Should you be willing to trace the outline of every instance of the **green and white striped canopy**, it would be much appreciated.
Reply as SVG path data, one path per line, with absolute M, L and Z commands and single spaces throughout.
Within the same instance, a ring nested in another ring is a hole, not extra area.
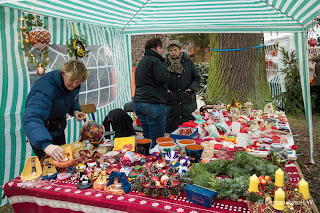
M 125 34 L 167 33 L 200 32 L 258 32 L 265 31 L 300 32 L 312 25 L 313 18 L 320 12 L 320 7 L 319 0 L 203 0 L 199 1 L 195 0 L 26 0 L 0 0 L 0 4 L 24 11 L 32 12 L 37 14 L 49 16 L 80 22 L 122 29 Z

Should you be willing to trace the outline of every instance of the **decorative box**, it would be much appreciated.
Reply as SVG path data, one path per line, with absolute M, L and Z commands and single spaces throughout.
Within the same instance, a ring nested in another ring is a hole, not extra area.
M 186 127 L 180 127 L 174 131 L 170 134 L 170 138 L 173 138 L 175 142 L 176 143 L 178 142 L 175 140 L 183 139 L 192 139 L 196 137 L 198 132 L 196 128 Z M 178 133 L 181 132 L 181 130 L 186 130 L 188 129 L 190 130 L 190 134 L 186 135 L 180 134 Z
M 192 203 L 198 204 L 205 207 L 209 208 L 214 204 L 216 196 L 217 196 L 217 192 L 212 190 L 207 189 L 196 185 L 190 184 L 191 185 L 187 185 L 185 189 L 186 191 L 188 200 L 194 202 Z

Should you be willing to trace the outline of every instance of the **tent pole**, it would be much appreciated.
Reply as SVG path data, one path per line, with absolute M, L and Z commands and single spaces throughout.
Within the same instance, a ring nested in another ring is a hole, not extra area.
M 309 70 L 308 56 L 307 52 L 308 50 L 307 37 L 306 39 L 307 34 L 305 30 L 303 32 L 295 33 L 295 44 L 298 62 L 300 75 L 300 80 L 301 84 L 304 103 L 305 112 L 306 116 L 306 120 L 308 125 L 309 138 L 310 144 L 310 163 L 315 163 L 313 157 L 313 150 L 314 152 L 313 143 L 313 133 L 312 118 L 311 97 L 310 91 Z

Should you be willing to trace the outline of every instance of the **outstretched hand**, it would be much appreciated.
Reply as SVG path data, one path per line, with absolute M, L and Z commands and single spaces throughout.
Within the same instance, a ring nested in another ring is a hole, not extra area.
M 84 120 L 85 116 L 85 113 L 81 112 L 77 110 L 75 111 L 74 112 L 74 116 L 76 119 L 76 120 L 80 122 L 80 121 Z
M 51 144 L 52 145 L 48 145 L 44 150 L 45 153 L 51 156 L 52 156 L 53 159 L 57 161 L 62 162 L 64 161 L 64 153 L 63 149 L 59 146 Z

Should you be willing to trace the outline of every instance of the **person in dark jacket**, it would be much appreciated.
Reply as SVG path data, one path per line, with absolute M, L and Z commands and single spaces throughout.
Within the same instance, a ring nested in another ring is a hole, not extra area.
M 26 100 L 25 107 L 25 111 L 23 117 L 23 129 L 30 142 L 34 152 L 39 157 L 40 161 L 46 153 L 58 161 L 64 161 L 64 151 L 58 146 L 64 144 L 65 144 L 65 137 L 64 130 L 66 126 L 66 114 L 73 116 L 79 121 L 83 120 L 85 115 L 81 110 L 78 100 L 80 87 L 80 82 L 85 82 L 88 76 L 88 72 L 84 64 L 77 60 L 70 60 L 63 65 L 62 69 L 53 71 L 46 74 L 35 82 Z
M 200 75 L 190 57 L 189 52 L 181 51 L 182 45 L 177 41 L 172 41 L 167 48 L 169 52 L 164 54 L 163 56 L 165 60 L 164 65 L 168 70 L 170 75 L 167 92 L 168 92 L 167 109 L 166 132 L 172 132 L 177 129 L 179 125 L 190 120 L 194 120 L 192 113 L 197 108 L 196 103 L 196 92 L 201 80 Z
M 151 147 L 153 148 L 156 143 L 156 138 L 163 137 L 165 132 L 167 94 L 165 86 L 169 79 L 169 74 L 163 66 L 162 49 L 162 41 L 158 38 L 154 38 L 147 41 L 145 45 L 145 52 L 144 56 L 140 61 L 136 69 L 135 76 L 136 89 L 134 99 L 134 110 L 140 121 L 143 129 L 143 134 L 145 138 L 152 139 Z

